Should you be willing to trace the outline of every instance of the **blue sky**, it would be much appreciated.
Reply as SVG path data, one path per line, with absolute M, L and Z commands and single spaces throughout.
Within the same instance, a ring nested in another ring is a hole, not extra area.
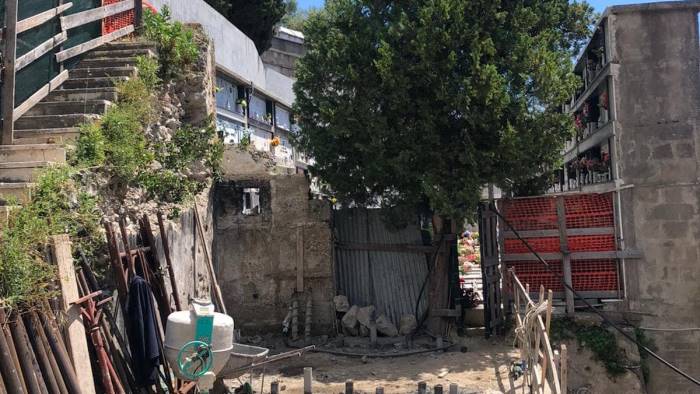
M 595 7 L 597 11 L 602 12 L 607 6 L 624 4 L 645 3 L 653 2 L 659 0 L 589 0 L 589 3 Z M 314 6 L 321 6 L 325 0 L 298 0 L 299 8 L 306 8 Z

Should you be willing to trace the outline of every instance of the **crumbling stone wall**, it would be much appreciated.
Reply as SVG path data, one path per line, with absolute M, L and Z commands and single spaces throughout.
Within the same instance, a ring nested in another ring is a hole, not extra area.
M 614 15 L 614 61 L 620 61 L 619 75 L 613 78 L 617 86 L 618 152 L 620 176 L 626 186 L 621 192 L 622 233 L 626 248 L 638 248 L 644 256 L 641 260 L 627 260 L 625 265 L 628 319 L 643 327 L 670 328 L 700 327 L 700 265 L 698 261 L 700 249 L 700 185 L 698 181 L 700 138 L 698 115 L 700 95 L 698 24 L 697 11 L 670 7 L 666 10 L 623 12 Z M 700 331 L 673 332 L 647 331 L 662 356 L 693 376 L 700 376 Z M 688 381 L 651 359 L 648 393 L 670 393 L 691 392 L 695 389 Z
M 233 317 L 237 328 L 241 328 L 245 336 L 268 332 L 279 332 L 293 300 L 298 300 L 300 330 L 302 334 L 306 301 L 312 299 L 312 332 L 316 334 L 331 333 L 334 320 L 332 301 L 334 295 L 332 265 L 332 250 L 330 224 L 330 207 L 325 201 L 309 200 L 309 183 L 303 175 L 277 175 L 270 163 L 271 159 L 263 154 L 250 152 L 229 146 L 224 155 L 225 163 L 223 181 L 216 186 L 214 216 L 214 259 L 219 280 L 228 311 Z M 246 215 L 242 209 L 243 202 L 242 191 L 245 187 L 260 189 L 260 214 Z

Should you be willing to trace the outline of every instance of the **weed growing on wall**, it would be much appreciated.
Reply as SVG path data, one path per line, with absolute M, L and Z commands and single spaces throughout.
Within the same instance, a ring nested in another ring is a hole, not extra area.
M 46 169 L 38 178 L 31 200 L 24 206 L 12 212 L 8 225 L 2 232 L 0 238 L 0 299 L 11 305 L 30 303 L 48 298 L 54 293 L 49 285 L 55 275 L 54 268 L 46 262 L 47 251 L 46 246 L 51 235 L 60 234 L 70 234 L 75 250 L 79 249 L 89 256 L 93 256 L 102 245 L 100 226 L 101 213 L 97 207 L 97 198 L 82 191 L 78 183 L 79 173 L 71 166 L 57 166 Z
M 594 354 L 595 358 L 605 366 L 606 370 L 610 376 L 615 377 L 620 375 L 626 372 L 627 361 L 622 350 L 617 344 L 616 336 L 600 325 L 577 322 L 573 319 L 567 318 L 560 318 L 552 320 L 551 329 L 552 337 L 553 341 L 557 342 L 568 339 L 576 339 L 580 346 L 588 349 Z
M 194 40 L 194 31 L 190 28 L 177 21 L 171 21 L 169 8 L 164 6 L 160 13 L 154 13 L 147 10 L 144 14 L 145 37 L 155 42 L 159 53 L 160 65 L 160 69 L 159 73 L 161 78 L 168 79 L 175 77 L 177 73 L 196 60 L 198 56 L 198 48 Z

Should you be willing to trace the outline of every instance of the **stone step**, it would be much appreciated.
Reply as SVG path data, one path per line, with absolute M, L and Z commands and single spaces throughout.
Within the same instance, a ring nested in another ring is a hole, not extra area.
M 27 182 L 11 182 L 7 183 L 0 183 L 0 203 L 5 206 L 9 202 L 16 202 L 21 204 L 25 204 L 31 200 L 32 187 L 35 185 Z
M 50 115 L 79 114 L 103 114 L 112 103 L 112 102 L 105 100 L 88 100 L 84 101 L 43 101 L 39 103 L 25 114 L 29 116 Z
M 112 67 L 116 67 L 135 66 L 137 63 L 137 57 L 125 57 L 123 58 L 107 58 L 85 59 L 81 60 L 77 65 L 77 68 L 91 68 Z M 71 77 L 73 74 L 71 71 L 70 73 Z
M 120 82 L 125 81 L 129 79 L 128 77 L 91 77 L 89 78 L 71 78 L 63 83 L 62 89 L 82 89 L 97 88 L 114 87 Z
M 129 40 L 127 41 L 114 41 L 104 44 L 101 48 L 112 50 L 118 50 L 141 49 L 150 49 L 155 52 L 156 48 L 155 43 L 147 41 L 139 40 L 137 41 Z
M 66 151 L 62 146 L 55 144 L 30 144 L 28 145 L 4 145 L 0 146 L 0 163 L 15 162 L 35 162 L 44 161 L 58 163 L 64 163 L 66 160 Z
M 116 50 L 105 49 L 95 50 L 87 53 L 83 59 L 111 58 L 137 57 L 138 56 L 155 57 L 156 53 L 154 50 L 146 48 L 134 48 L 130 49 L 114 49 Z
M 43 144 L 54 144 L 61 145 L 64 140 L 62 136 L 40 136 L 36 137 L 23 137 L 19 138 L 15 137 L 13 140 L 13 145 L 20 145 Z
M 32 129 L 53 128 L 60 128 L 75 127 L 85 123 L 87 123 L 100 118 L 100 116 L 96 114 L 67 114 L 63 115 L 49 115 L 27 116 L 23 116 L 15 122 L 15 129 L 18 130 Z
M 79 136 L 79 127 L 70 127 L 66 128 L 57 128 L 37 129 L 15 130 L 15 141 L 20 141 L 24 140 L 29 141 L 43 138 L 47 140 L 51 138 L 55 140 L 57 144 L 74 140 Z M 50 141 L 45 143 L 51 143 Z
M 70 71 L 70 78 L 85 78 L 108 77 L 133 77 L 136 73 L 137 69 L 132 66 L 125 66 L 121 67 L 99 67 L 77 68 Z
M 45 161 L 36 161 L 34 162 L 10 162 L 0 163 L 0 182 L 4 183 L 15 182 L 34 182 L 41 169 L 48 167 L 52 163 Z
M 117 92 L 115 87 L 104 87 L 102 88 L 89 88 L 67 89 L 62 89 L 56 90 L 49 94 L 45 100 L 46 101 L 80 101 L 103 100 L 114 102 L 117 100 Z

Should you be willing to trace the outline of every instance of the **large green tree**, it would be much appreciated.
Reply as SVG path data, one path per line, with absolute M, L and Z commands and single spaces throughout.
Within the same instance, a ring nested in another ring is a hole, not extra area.
M 223 15 L 255 43 L 257 49 L 260 54 L 270 48 L 274 28 L 281 20 L 287 12 L 288 6 L 286 0 L 205 0 L 214 8 Z
M 307 52 L 297 68 L 295 112 L 301 129 L 295 140 L 298 146 L 316 159 L 311 171 L 327 184 L 338 199 L 360 203 L 382 203 L 386 205 L 414 206 L 426 203 L 436 213 L 444 217 L 461 218 L 474 210 L 484 184 L 491 183 L 512 187 L 528 181 L 535 175 L 546 174 L 557 162 L 562 144 L 572 131 L 572 120 L 559 109 L 579 84 L 572 72 L 572 59 L 588 35 L 594 12 L 589 5 L 561 0 L 327 0 L 324 12 L 312 15 L 305 25 Z

